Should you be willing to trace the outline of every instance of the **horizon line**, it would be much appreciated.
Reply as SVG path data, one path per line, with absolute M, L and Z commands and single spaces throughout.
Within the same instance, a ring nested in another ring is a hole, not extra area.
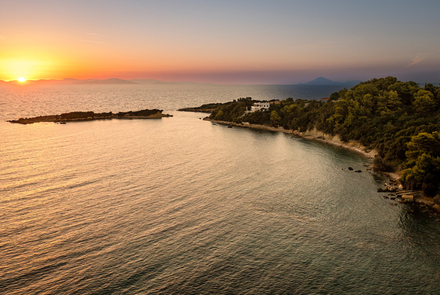
M 368 81 L 374 79 L 386 78 L 385 77 L 373 78 L 366 80 L 351 80 L 342 82 L 340 81 L 334 81 L 324 77 L 320 76 L 316 78 L 306 82 L 294 83 L 236 83 L 202 82 L 187 80 L 160 80 L 153 78 L 142 78 L 124 79 L 115 77 L 102 79 L 98 78 L 89 78 L 85 79 L 71 78 L 66 78 L 58 79 L 54 78 L 26 79 L 23 83 L 17 79 L 7 80 L 0 80 L 0 82 L 14 84 L 25 85 L 29 82 L 33 83 L 44 82 L 67 82 L 71 81 L 73 85 L 74 84 L 88 84 L 80 82 L 91 82 L 90 84 L 94 84 L 93 82 L 97 82 L 96 84 L 102 84 L 98 82 L 101 82 L 115 80 L 123 82 L 130 82 L 128 83 L 107 83 L 110 84 L 148 84 L 146 83 L 142 83 L 134 82 L 135 80 L 146 81 L 151 81 L 152 83 L 157 82 L 157 84 L 168 84 L 179 83 L 198 84 L 202 84 L 209 85 L 207 84 L 220 85 L 291 85 L 318 86 L 347 86 L 356 85 L 362 82 Z M 322 78 L 330 82 L 330 84 L 307 84 L 309 83 Z M 399 81 L 406 82 L 414 82 L 418 84 L 440 84 L 440 83 L 424 82 L 416 82 L 412 80 L 403 81 L 398 79 Z

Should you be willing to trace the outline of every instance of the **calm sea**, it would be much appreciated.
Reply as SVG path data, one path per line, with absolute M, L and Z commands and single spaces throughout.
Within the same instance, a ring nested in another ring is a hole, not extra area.
M 152 85 L 73 85 L 69 86 L 0 87 L 0 294 L 436 294 L 440 293 L 440 219 L 435 215 L 385 199 L 376 191 L 381 181 L 364 169 L 368 160 L 348 151 L 282 134 L 227 127 L 200 120 L 203 114 L 176 112 L 178 108 L 251 96 L 255 99 L 314 98 L 326 97 L 338 89 L 284 86 Z M 82 110 L 117 112 L 158 107 L 175 116 L 158 120 L 117 120 L 69 123 L 65 125 L 43 123 L 23 126 L 4 122 L 9 119 Z M 349 166 L 364 171 L 358 174 L 348 170 Z

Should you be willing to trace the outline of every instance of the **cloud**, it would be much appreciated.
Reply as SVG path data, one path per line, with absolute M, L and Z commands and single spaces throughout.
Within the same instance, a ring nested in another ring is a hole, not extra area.
M 419 63 L 425 59 L 425 56 L 416 56 L 408 66 L 409 67 L 413 66 Z
M 0 40 L 6 40 L 6 36 L 4 36 L 0 35 Z

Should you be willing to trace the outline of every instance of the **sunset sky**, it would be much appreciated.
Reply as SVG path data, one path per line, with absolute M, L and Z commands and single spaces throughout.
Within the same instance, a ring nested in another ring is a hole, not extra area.
M 214 1 L 206 0 L 116 1 L 110 0 L 40 1 L 0 0 L 0 80 L 15 80 L 21 77 L 32 79 L 94 78 L 101 79 L 112 78 L 133 79 L 137 78 L 221 83 L 266 84 L 289 84 L 306 82 L 321 75 L 335 81 L 362 80 L 391 75 L 403 80 L 438 83 L 440 76 L 440 0 L 371 0 L 367 1 L 347 0 L 267 1 L 233 0 Z

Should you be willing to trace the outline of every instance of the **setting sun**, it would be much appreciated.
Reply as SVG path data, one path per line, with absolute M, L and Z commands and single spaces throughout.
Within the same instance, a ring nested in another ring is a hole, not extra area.
M 19 77 L 17 80 L 20 82 L 24 82 L 27 80 L 23 77 Z

